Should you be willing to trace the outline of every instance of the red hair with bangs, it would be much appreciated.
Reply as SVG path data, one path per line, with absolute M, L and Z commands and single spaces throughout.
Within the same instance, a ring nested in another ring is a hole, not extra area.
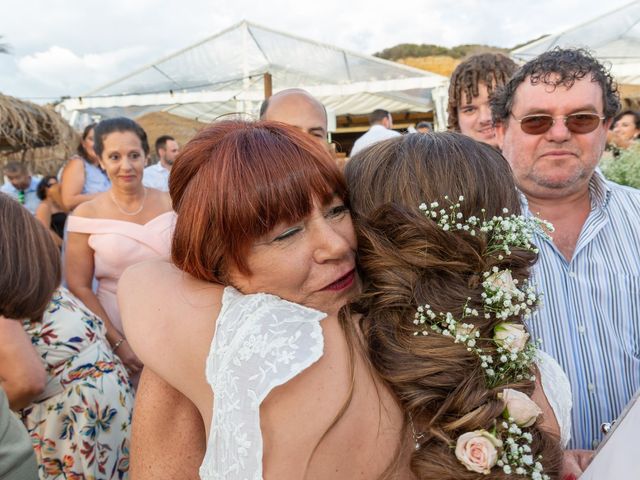
M 177 267 L 198 279 L 225 284 L 223 274 L 231 261 L 244 274 L 251 275 L 245 258 L 252 242 L 269 232 L 280 222 L 296 223 L 312 211 L 314 198 L 322 204 L 328 204 L 335 195 L 346 201 L 347 197 L 344 177 L 326 149 L 307 134 L 294 127 L 276 122 L 223 121 L 215 123 L 199 132 L 180 152 L 172 169 L 169 185 L 173 206 L 178 215 L 172 246 L 172 260 Z

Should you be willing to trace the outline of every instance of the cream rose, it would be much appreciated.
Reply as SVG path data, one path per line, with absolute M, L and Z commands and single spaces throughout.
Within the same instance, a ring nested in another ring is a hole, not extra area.
M 532 425 L 536 422 L 537 418 L 542 412 L 538 405 L 527 395 L 519 391 L 511 389 L 504 389 L 501 394 L 501 397 L 505 404 L 505 408 L 507 416 L 513 418 L 513 420 L 519 427 L 528 427 Z
M 503 322 L 494 327 L 494 339 L 496 343 L 502 346 L 511 352 L 516 353 L 522 351 L 526 346 L 530 335 L 526 331 L 524 325 L 507 322 Z
M 502 441 L 496 438 L 488 432 L 484 430 L 477 430 L 472 432 L 468 432 L 460 436 L 457 441 L 455 452 L 457 459 L 470 471 L 486 474 L 490 474 L 490 469 L 496 464 L 498 456 L 497 448 L 502 447 Z
M 510 270 L 501 270 L 491 275 L 484 281 L 492 286 L 510 294 L 515 297 L 521 294 L 520 290 L 517 288 L 516 284 L 513 279 Z

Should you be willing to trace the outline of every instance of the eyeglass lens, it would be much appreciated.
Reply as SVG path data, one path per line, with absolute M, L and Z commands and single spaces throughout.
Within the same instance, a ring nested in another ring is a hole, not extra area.
M 591 132 L 597 128 L 601 120 L 600 115 L 589 113 L 579 113 L 566 116 L 564 120 L 567 129 L 573 133 L 582 134 Z M 521 127 L 524 132 L 529 134 L 536 135 L 545 133 L 553 126 L 555 119 L 550 115 L 531 115 L 523 118 L 520 122 Z

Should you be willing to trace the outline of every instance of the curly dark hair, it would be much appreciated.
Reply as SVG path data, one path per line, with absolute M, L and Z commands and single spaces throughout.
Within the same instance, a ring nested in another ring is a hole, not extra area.
M 345 169 L 350 195 L 351 209 L 358 240 L 358 264 L 363 278 L 363 291 L 341 312 L 344 320 L 360 315 L 360 326 L 369 358 L 376 372 L 396 395 L 407 417 L 422 436 L 419 449 L 411 449 L 411 467 L 417 478 L 478 480 L 487 476 L 469 471 L 457 460 L 451 447 L 462 433 L 480 429 L 490 430 L 505 408 L 498 394 L 504 388 L 516 389 L 529 395 L 534 391 L 534 382 L 525 379 L 491 388 L 486 385 L 479 356 L 442 334 L 415 335 L 416 328 L 412 321 L 418 306 L 428 303 L 434 311 L 450 312 L 459 318 L 465 305 L 481 311 L 483 307 L 482 273 L 494 268 L 507 269 L 521 282 L 529 277 L 536 255 L 530 251 L 513 248 L 512 254 L 504 257 L 486 254 L 492 234 L 472 235 L 462 232 L 446 231 L 419 211 L 418 204 L 465 196 L 459 211 L 466 217 L 501 215 L 503 207 L 516 214 L 520 213 L 520 200 L 509 164 L 497 150 L 458 133 L 410 134 L 378 143 L 350 160 Z M 531 448 L 534 456 L 541 455 L 545 473 L 555 480 L 559 476 L 562 453 L 558 440 L 535 424 L 529 430 L 533 437 Z M 481 316 L 473 320 L 482 338 L 491 338 L 493 329 L 501 320 Z M 512 479 L 498 467 L 491 471 L 491 479 Z M 518 315 L 509 318 L 510 322 L 523 323 Z M 482 344 L 488 351 L 494 347 Z
M 545 52 L 521 67 L 503 87 L 498 89 L 491 99 L 492 116 L 494 123 L 502 122 L 511 114 L 515 93 L 520 84 L 528 78 L 532 85 L 541 83 L 554 87 L 561 85 L 569 89 L 578 81 L 590 74 L 592 82 L 597 82 L 603 90 L 603 112 L 606 119 L 613 118 L 621 107 L 617 85 L 610 73 L 610 69 L 594 58 L 587 49 L 565 49 L 557 47 L 552 50 Z
M 453 72 L 450 81 L 448 96 L 448 129 L 460 132 L 458 117 L 458 110 L 459 106 L 471 103 L 472 99 L 479 95 L 478 87 L 479 83 L 485 83 L 489 96 L 498 87 L 504 85 L 518 68 L 517 64 L 507 56 L 497 53 L 485 53 L 472 56 L 460 63 Z

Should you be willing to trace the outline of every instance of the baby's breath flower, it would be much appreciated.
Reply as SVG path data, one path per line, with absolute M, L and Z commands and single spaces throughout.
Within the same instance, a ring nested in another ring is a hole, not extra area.
M 487 386 L 492 388 L 515 381 L 534 380 L 531 367 L 541 342 L 531 342 L 521 323 L 513 321 L 531 315 L 533 309 L 541 304 L 541 296 L 528 281 L 515 278 L 500 264 L 516 249 L 537 253 L 537 248 L 532 244 L 534 234 L 549 239 L 546 231 L 553 231 L 551 224 L 536 218 L 510 214 L 508 208 L 503 208 L 500 214 L 487 218 L 485 209 L 481 209 L 481 217 L 471 216 L 466 219 L 460 209 L 464 197 L 460 195 L 456 201 L 444 195 L 444 206 L 437 201 L 419 204 L 419 210 L 439 228 L 446 232 L 468 234 L 473 237 L 482 236 L 487 245 L 483 255 L 490 261 L 491 269 L 480 274 L 482 279 L 480 296 L 481 306 L 475 308 L 470 297 L 455 316 L 453 312 L 435 312 L 428 303 L 418 307 L 413 320 L 416 330 L 413 335 L 427 335 L 431 332 L 451 338 L 453 342 L 464 344 L 465 350 L 477 356 L 483 369 Z M 550 480 L 544 472 L 538 457 L 534 459 L 531 447 L 533 436 L 515 423 L 513 418 L 497 421 L 491 434 L 500 442 L 496 465 L 507 474 L 521 475 L 534 480 Z M 492 338 L 481 338 L 480 329 L 468 320 L 475 317 L 486 320 L 497 319 L 502 321 L 503 331 Z

